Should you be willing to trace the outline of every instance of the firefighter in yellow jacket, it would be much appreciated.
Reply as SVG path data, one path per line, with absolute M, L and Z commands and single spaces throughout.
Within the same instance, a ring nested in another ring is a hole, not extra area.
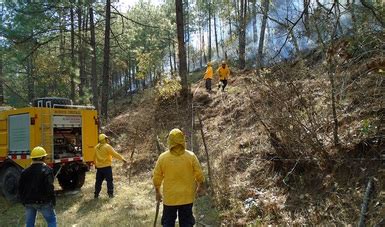
M 110 198 L 114 197 L 113 177 L 111 163 L 112 165 L 112 158 L 113 158 L 127 162 L 120 154 L 116 152 L 112 146 L 108 144 L 108 137 L 104 134 L 99 134 L 99 144 L 95 148 L 95 153 L 94 160 L 95 166 L 97 170 L 96 176 L 95 187 L 94 198 L 98 198 L 101 190 L 102 183 L 105 179 L 107 182 L 107 191 Z
M 223 92 L 226 86 L 227 86 L 228 78 L 230 74 L 230 70 L 228 66 L 225 61 L 222 61 L 222 65 L 217 70 L 217 72 L 219 76 L 220 81 L 218 87 L 219 88 L 223 87 L 222 88 L 222 90 Z
M 160 189 L 163 181 L 163 213 L 161 222 L 163 226 L 167 227 L 171 226 L 174 227 L 176 218 L 178 214 L 179 225 L 185 227 L 192 226 L 196 223 L 192 212 L 193 202 L 194 202 L 196 193 L 203 182 L 204 178 L 200 164 L 194 153 L 185 149 L 185 137 L 182 131 L 178 129 L 174 129 L 169 133 L 168 140 L 169 150 L 161 154 L 158 159 L 153 174 L 153 183 L 155 187 L 157 202 L 162 200 Z
M 207 68 L 205 73 L 204 76 L 205 81 L 205 85 L 207 92 L 211 92 L 211 83 L 213 75 L 213 71 L 211 62 L 208 62 L 207 64 Z

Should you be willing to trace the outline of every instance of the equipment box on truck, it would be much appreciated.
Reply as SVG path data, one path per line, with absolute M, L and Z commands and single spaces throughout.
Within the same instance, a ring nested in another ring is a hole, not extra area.
M 33 107 L 29 107 L 9 110 L 0 111 L 0 192 L 10 201 L 17 201 L 17 195 L 18 181 L 22 170 L 31 164 L 30 153 L 35 146 L 40 146 L 44 147 L 48 154 L 46 163 L 52 167 L 60 185 L 65 190 L 71 190 L 82 187 L 85 179 L 85 175 L 93 161 L 94 153 L 94 147 L 97 143 L 98 131 L 98 120 L 96 110 L 90 106 L 77 106 L 73 105 L 71 100 L 60 98 L 41 98 L 33 101 Z

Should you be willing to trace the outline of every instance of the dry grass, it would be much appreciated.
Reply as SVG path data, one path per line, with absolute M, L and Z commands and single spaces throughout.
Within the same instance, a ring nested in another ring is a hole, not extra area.
M 122 173 L 115 171 L 114 177 L 115 195 L 114 199 L 109 199 L 107 195 L 105 182 L 99 199 L 93 199 L 95 172 L 91 172 L 87 174 L 86 181 L 80 192 L 74 195 L 64 194 L 60 193 L 57 198 L 56 212 L 59 226 L 152 226 L 155 214 L 155 204 L 154 191 L 152 187 L 150 174 L 148 173 L 134 177 L 130 186 L 127 179 Z M 20 226 L 24 224 L 24 210 L 21 204 L 10 205 L 6 203 L 1 196 L 0 205 L 0 226 Z M 44 219 L 39 215 L 36 222 L 37 226 L 44 226 Z
M 156 204 L 154 190 L 152 186 L 151 176 L 150 172 L 144 173 L 133 177 L 130 185 L 125 174 L 119 163 L 114 166 L 114 175 L 115 197 L 109 200 L 106 189 L 106 183 L 104 182 L 100 196 L 98 200 L 93 199 L 95 176 L 95 171 L 89 172 L 86 176 L 86 183 L 77 194 L 63 193 L 58 190 L 57 203 L 55 208 L 57 215 L 58 226 L 68 227 L 119 226 L 145 227 L 152 226 L 154 221 Z M 24 208 L 21 204 L 10 204 L 5 201 L 3 197 L 0 197 L 0 226 L 20 226 L 25 225 Z M 218 215 L 212 207 L 209 197 L 205 196 L 198 199 L 194 208 L 195 216 L 198 222 L 217 226 L 218 220 Z M 46 226 L 44 219 L 39 213 L 36 222 L 36 227 Z M 161 205 L 157 224 L 160 226 L 160 222 L 162 211 Z M 60 188 L 56 184 L 54 188 Z
M 337 88 L 339 93 L 337 99 L 337 111 L 339 122 L 339 133 L 341 148 L 333 148 L 330 97 L 330 84 L 323 67 L 316 62 L 309 63 L 300 61 L 296 65 L 284 64 L 266 70 L 265 74 L 258 77 L 252 71 L 232 76 L 226 93 L 219 92 L 208 95 L 202 88 L 196 88 L 195 105 L 205 106 L 201 111 L 206 139 L 212 161 L 216 201 L 221 213 L 221 223 L 227 225 L 278 225 L 282 224 L 297 225 L 315 224 L 322 225 L 341 225 L 356 224 L 359 218 L 360 208 L 368 177 L 372 176 L 382 179 L 380 162 L 330 161 L 330 159 L 368 158 L 377 157 L 384 152 L 382 139 L 381 128 L 381 120 L 384 116 L 383 107 L 384 93 L 383 78 L 377 73 L 362 74 L 360 80 L 352 78 L 350 68 L 336 76 Z M 385 188 L 379 179 L 376 184 L 369 210 L 368 224 L 377 224 L 385 214 L 383 202 Z M 315 158 L 316 161 L 301 161 L 297 163 L 296 158 Z M 273 158 L 293 159 L 286 161 L 267 161 Z M 246 208 L 245 203 L 250 198 L 252 208 Z

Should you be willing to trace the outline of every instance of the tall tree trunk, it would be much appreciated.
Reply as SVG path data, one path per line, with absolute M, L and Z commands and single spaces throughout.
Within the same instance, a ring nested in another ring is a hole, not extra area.
M 308 36 L 310 35 L 309 20 L 309 6 L 310 0 L 303 0 L 303 8 L 304 6 L 303 12 L 304 14 L 303 21 L 305 29 L 306 32 Z
M 334 6 L 335 15 L 337 19 L 336 24 L 337 22 L 338 30 L 339 30 L 341 35 L 344 34 L 342 25 L 341 25 L 340 21 L 341 13 L 339 0 L 334 0 L 334 2 L 335 8 Z
M 131 103 L 133 100 L 133 96 L 134 90 L 132 84 L 133 86 L 133 76 L 134 76 L 133 72 L 133 68 L 132 65 L 133 67 L 131 56 L 129 56 L 128 70 L 129 76 L 129 83 L 130 99 Z
M 70 89 L 71 93 L 70 96 L 73 101 L 76 102 L 75 97 L 75 69 L 76 65 L 75 54 L 75 43 L 74 18 L 74 11 L 72 3 L 71 5 L 70 11 L 71 29 L 71 63 L 70 80 Z
M 169 46 L 168 44 L 169 48 L 169 57 L 170 71 L 171 75 L 173 72 L 173 68 L 172 57 L 172 53 L 171 42 L 173 42 L 173 40 L 171 40 L 171 36 L 170 35 L 168 36 L 169 40 Z
M 99 98 L 98 93 L 99 95 L 98 85 L 98 81 L 97 68 L 96 63 L 97 65 L 96 46 L 95 29 L 94 18 L 93 7 L 92 2 L 89 8 L 90 29 L 91 31 L 90 43 L 91 47 L 91 82 L 93 97 L 92 102 L 93 100 L 93 105 L 95 106 L 96 110 L 99 110 L 99 106 L 98 102 Z
M 189 0 L 185 0 L 184 3 L 186 6 L 186 11 L 185 15 L 186 19 L 185 23 L 186 29 L 186 34 L 185 34 L 187 38 L 187 43 L 185 43 L 185 47 L 187 44 L 187 57 L 186 55 L 187 72 L 191 71 L 190 70 L 190 60 L 189 62 L 190 56 L 190 26 L 189 15 L 190 17 L 189 10 L 189 3 L 188 5 Z
M 263 0 L 263 16 L 262 20 L 261 29 L 260 33 L 258 50 L 257 55 L 257 67 L 258 73 L 259 75 L 259 70 L 262 66 L 263 60 L 264 60 L 263 55 L 264 43 L 266 28 L 268 16 L 269 6 L 269 0 Z
M 208 30 L 209 28 L 208 33 L 208 61 L 211 61 L 212 57 L 212 47 L 211 43 L 212 38 L 210 37 L 212 37 L 211 20 L 211 0 L 209 0 L 208 3 Z
M 203 53 L 202 41 L 203 43 L 202 38 L 202 29 L 200 25 L 198 29 L 199 35 L 199 40 L 200 38 L 199 47 L 199 54 L 200 68 L 204 67 L 203 66 L 203 55 L 202 51 Z
M 203 34 L 205 34 L 205 30 L 203 26 L 202 28 L 203 29 L 202 36 L 202 43 L 201 50 L 203 53 L 203 62 L 207 63 L 208 61 L 207 56 L 205 50 L 205 38 L 204 40 L 205 35 Z
M 78 18 L 78 51 L 79 71 L 79 76 L 80 80 L 79 89 L 79 99 L 81 103 L 83 103 L 84 93 L 85 78 L 84 77 L 84 63 L 83 52 L 82 25 L 82 17 L 83 9 L 82 0 L 78 0 L 78 6 L 77 10 Z
M 33 55 L 35 54 L 31 54 L 31 56 L 29 56 L 27 64 L 27 72 L 28 80 L 27 78 L 28 88 L 28 101 L 32 102 L 35 97 L 35 80 L 34 76 L 33 61 Z
M 3 72 L 3 57 L 1 52 L 0 54 L 0 105 L 3 105 L 4 103 L 5 98 L 4 97 L 4 90 L 3 83 L 4 79 Z
M 87 46 L 87 41 L 85 40 L 89 40 L 88 34 L 89 28 L 88 29 L 89 23 L 89 8 L 88 10 L 89 5 L 84 4 L 83 7 L 85 7 L 83 10 L 84 16 L 83 20 L 82 37 L 83 40 L 82 45 L 82 49 L 83 65 L 84 81 L 84 85 L 86 89 L 90 88 L 89 77 L 87 72 L 91 71 L 86 68 L 90 65 L 87 64 L 87 60 L 89 56 L 89 52 Z
M 352 22 L 352 31 L 354 35 L 357 33 L 357 26 L 356 9 L 355 0 L 352 0 L 352 1 L 350 4 L 348 0 L 348 9 L 350 9 Z
M 176 52 L 175 43 L 173 40 L 172 44 L 173 56 L 174 69 L 175 73 L 178 69 L 176 62 Z
M 59 14 L 59 25 L 60 33 L 59 31 L 60 36 L 59 49 L 59 58 L 60 60 L 59 73 L 57 76 L 63 77 L 65 74 L 64 72 L 65 68 L 65 33 L 66 15 L 64 14 L 64 10 L 62 5 L 60 5 L 60 9 L 58 10 Z M 58 87 L 57 83 L 59 78 L 53 80 L 53 92 L 55 92 L 55 94 Z
M 229 27 L 229 37 L 232 37 L 232 21 L 230 15 L 228 19 Z
M 247 0 L 242 0 L 240 1 L 239 20 L 238 18 L 239 24 L 239 67 L 240 69 L 244 69 L 245 67 L 245 57 L 246 37 L 246 26 Z
M 176 10 L 177 35 L 178 41 L 178 48 L 179 68 L 179 74 L 181 78 L 182 84 L 182 94 L 186 95 L 186 97 L 188 93 L 187 74 L 187 70 L 186 53 L 184 40 L 184 36 L 183 7 L 183 1 L 181 0 L 175 0 Z
M 257 18 L 256 20 L 257 13 L 257 9 L 256 0 L 253 0 L 251 1 L 252 5 L 252 18 L 253 34 L 253 42 L 256 43 L 257 41 L 258 36 L 257 31 Z
M 109 89 L 110 67 L 109 57 L 110 53 L 110 24 L 111 8 L 110 10 L 111 5 L 110 0 L 106 0 L 106 5 L 105 30 L 104 49 L 104 53 L 103 74 L 103 81 L 101 94 L 102 98 L 101 109 L 101 114 L 103 118 L 107 120 L 108 112 L 108 105 Z
M 213 14 L 214 22 L 214 32 L 215 36 L 216 52 L 217 58 L 219 58 L 219 48 L 218 41 L 217 26 L 217 21 L 215 13 Z

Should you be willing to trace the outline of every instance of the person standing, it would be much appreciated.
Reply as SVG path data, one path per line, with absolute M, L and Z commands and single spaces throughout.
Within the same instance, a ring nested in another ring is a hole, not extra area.
M 211 62 L 208 62 L 207 64 L 207 68 L 205 73 L 204 75 L 206 90 L 207 92 L 211 92 L 211 83 L 213 75 L 213 71 Z
M 99 134 L 99 144 L 95 148 L 95 153 L 94 160 L 95 166 L 97 170 L 96 175 L 95 187 L 94 196 L 95 199 L 99 197 L 99 194 L 101 190 L 102 183 L 105 179 L 107 182 L 107 192 L 110 198 L 114 197 L 113 175 L 112 172 L 112 158 L 122 160 L 126 165 L 127 161 L 120 154 L 116 152 L 112 146 L 108 144 L 108 137 L 104 134 Z
M 160 155 L 156 163 L 153 174 L 153 183 L 155 188 L 157 201 L 162 201 L 162 193 L 160 192 L 160 188 L 163 182 L 163 212 L 161 222 L 164 227 L 174 227 L 177 215 L 178 214 L 179 226 L 188 227 L 195 225 L 195 220 L 192 211 L 193 204 L 196 194 L 199 190 L 200 186 L 204 181 L 204 177 L 202 171 L 200 163 L 194 153 L 185 149 L 186 146 L 185 137 L 182 131 L 178 129 L 174 129 L 169 132 L 168 141 L 169 150 Z
M 54 177 L 53 170 L 49 166 L 45 164 L 45 161 L 47 154 L 43 147 L 37 146 L 31 152 L 32 164 L 27 168 L 22 171 L 19 181 L 19 189 L 18 187 L 21 203 L 25 206 L 26 214 L 26 226 L 31 227 L 35 226 L 36 215 L 38 210 L 40 212 L 46 221 L 49 227 L 56 227 L 57 225 L 56 214 L 54 208 L 56 204 L 56 200 L 54 192 Z
M 218 86 L 218 88 L 221 88 L 222 86 L 222 90 L 223 92 L 226 86 L 227 86 L 228 78 L 230 74 L 230 70 L 228 66 L 225 61 L 222 61 L 221 67 L 218 68 L 217 72 L 219 76 L 220 82 Z

